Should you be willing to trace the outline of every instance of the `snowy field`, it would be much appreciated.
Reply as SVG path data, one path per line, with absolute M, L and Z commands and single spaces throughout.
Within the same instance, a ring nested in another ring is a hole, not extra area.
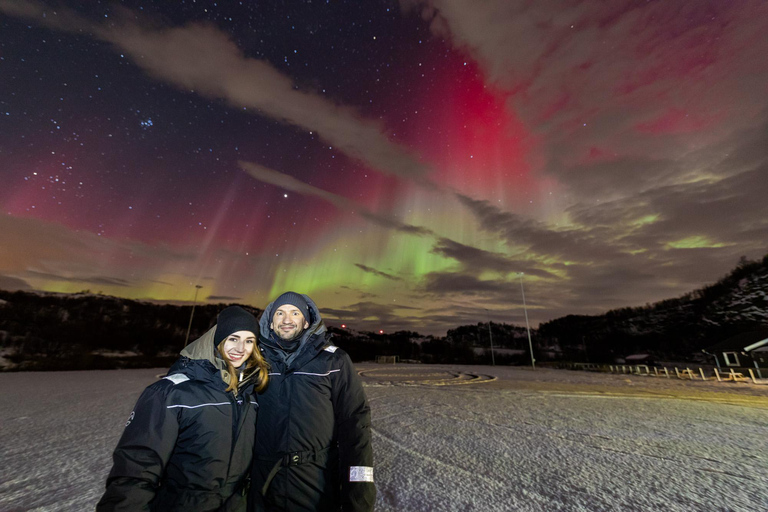
M 376 511 L 650 511 L 768 511 L 768 385 L 703 382 L 555 370 L 481 366 L 359 365 L 372 408 L 378 496 Z M 100 496 L 111 461 L 111 453 L 140 390 L 153 381 L 162 369 L 82 372 L 0 374 L 0 511 L 92 511 Z

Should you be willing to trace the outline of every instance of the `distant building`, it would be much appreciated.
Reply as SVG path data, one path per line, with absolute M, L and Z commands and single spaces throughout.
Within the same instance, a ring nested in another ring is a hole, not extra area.
M 628 365 L 642 365 L 653 366 L 656 364 L 654 355 L 643 353 L 641 354 L 635 354 L 629 355 L 624 358 L 624 363 Z
M 527 351 L 522 349 L 495 348 L 494 348 L 494 353 L 498 355 L 519 356 L 527 354 Z M 473 352 L 477 355 L 482 355 L 487 352 L 491 352 L 489 347 L 473 347 Z
M 713 356 L 719 369 L 740 367 L 741 368 L 755 367 L 760 375 L 760 369 L 768 369 L 768 330 L 763 330 L 739 334 L 703 350 L 703 352 Z

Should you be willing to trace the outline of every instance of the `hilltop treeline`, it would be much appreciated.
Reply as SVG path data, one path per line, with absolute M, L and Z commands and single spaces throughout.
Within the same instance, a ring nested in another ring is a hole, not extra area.
M 566 358 L 594 362 L 609 362 L 629 354 L 643 352 L 651 353 L 661 359 L 689 360 L 697 354 L 700 358 L 702 349 L 740 333 L 768 328 L 768 254 L 760 261 L 750 261 L 742 257 L 735 269 L 716 283 L 675 298 L 640 307 L 611 310 L 602 315 L 590 316 L 570 315 L 541 324 L 537 333 L 540 340 L 558 345 Z
M 0 291 L 0 346 L 11 365 L 6 369 L 74 369 L 169 366 L 184 345 L 192 306 L 162 305 L 87 293 L 73 295 Z M 534 353 L 538 361 L 555 360 L 610 362 L 633 353 L 650 353 L 658 359 L 690 360 L 701 355 L 701 349 L 739 333 L 768 328 L 768 258 L 768 254 L 759 262 L 742 258 L 734 270 L 714 284 L 675 298 L 640 307 L 615 309 L 601 315 L 570 315 L 546 322 L 531 331 Z M 455 327 L 444 337 L 423 336 L 410 330 L 388 333 L 359 332 L 330 328 L 335 335 L 334 342 L 348 352 L 355 361 L 373 360 L 377 355 L 398 355 L 400 359 L 434 363 L 484 364 L 491 362 L 490 347 L 492 339 L 496 364 L 528 364 L 530 360 L 526 327 L 494 323 L 479 323 Z M 215 324 L 216 316 L 226 304 L 205 304 L 196 306 L 189 339 L 193 340 Z M 257 316 L 262 312 L 258 309 L 242 305 Z
M 0 345 L 15 369 L 105 369 L 121 367 L 167 366 L 174 361 L 185 344 L 192 306 L 157 304 L 87 293 L 71 294 L 47 294 L 23 292 L 9 292 L 0 290 Z M 217 313 L 224 308 L 225 304 L 197 304 L 190 330 L 190 342 L 215 324 Z M 261 310 L 244 305 L 242 306 L 258 316 Z
M 734 270 L 714 284 L 688 293 L 680 297 L 638 307 L 615 309 L 601 315 L 570 315 L 546 322 L 531 331 L 534 354 L 538 361 L 566 360 L 599 363 L 611 363 L 631 354 L 648 353 L 659 360 L 693 361 L 707 358 L 701 350 L 736 334 L 768 328 L 768 254 L 761 261 L 752 261 L 742 258 Z M 490 346 L 493 339 L 496 364 L 530 364 L 530 355 L 526 327 L 493 323 L 478 323 L 449 330 L 445 338 L 424 338 L 415 333 L 404 332 L 381 336 L 369 333 L 355 341 L 363 342 L 370 360 L 374 351 L 379 355 L 399 355 L 401 359 L 413 359 L 425 362 L 480 364 L 491 363 Z

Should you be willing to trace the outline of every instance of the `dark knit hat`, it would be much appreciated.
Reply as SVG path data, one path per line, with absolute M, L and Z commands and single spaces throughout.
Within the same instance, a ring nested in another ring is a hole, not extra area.
M 255 334 L 259 333 L 258 323 L 254 315 L 238 306 L 230 306 L 221 311 L 218 315 L 217 320 L 217 324 L 214 336 L 216 346 L 227 337 L 232 334 L 239 331 L 249 331 Z
M 298 293 L 289 291 L 282 294 L 273 302 L 273 306 L 271 312 L 273 316 L 279 307 L 288 304 L 292 305 L 299 309 L 307 322 L 311 322 L 311 313 L 308 304 L 303 296 Z

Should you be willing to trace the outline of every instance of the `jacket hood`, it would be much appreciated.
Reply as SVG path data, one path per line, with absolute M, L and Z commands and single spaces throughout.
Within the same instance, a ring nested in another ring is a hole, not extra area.
M 327 331 L 318 308 L 309 296 L 304 294 L 300 294 L 306 301 L 312 317 L 310 325 L 301 335 L 301 341 L 302 345 L 311 335 L 322 335 Z M 260 335 L 265 339 L 270 340 L 271 325 L 274 308 L 274 300 L 265 309 L 262 315 L 259 323 L 260 329 Z
M 214 338 L 216 327 L 215 325 L 211 328 L 199 338 L 188 345 L 180 352 L 181 356 L 187 357 L 191 360 L 202 361 L 209 361 L 221 374 L 221 376 L 225 383 L 229 383 L 229 373 L 227 370 L 227 365 L 219 355 L 216 347 L 214 344 Z

